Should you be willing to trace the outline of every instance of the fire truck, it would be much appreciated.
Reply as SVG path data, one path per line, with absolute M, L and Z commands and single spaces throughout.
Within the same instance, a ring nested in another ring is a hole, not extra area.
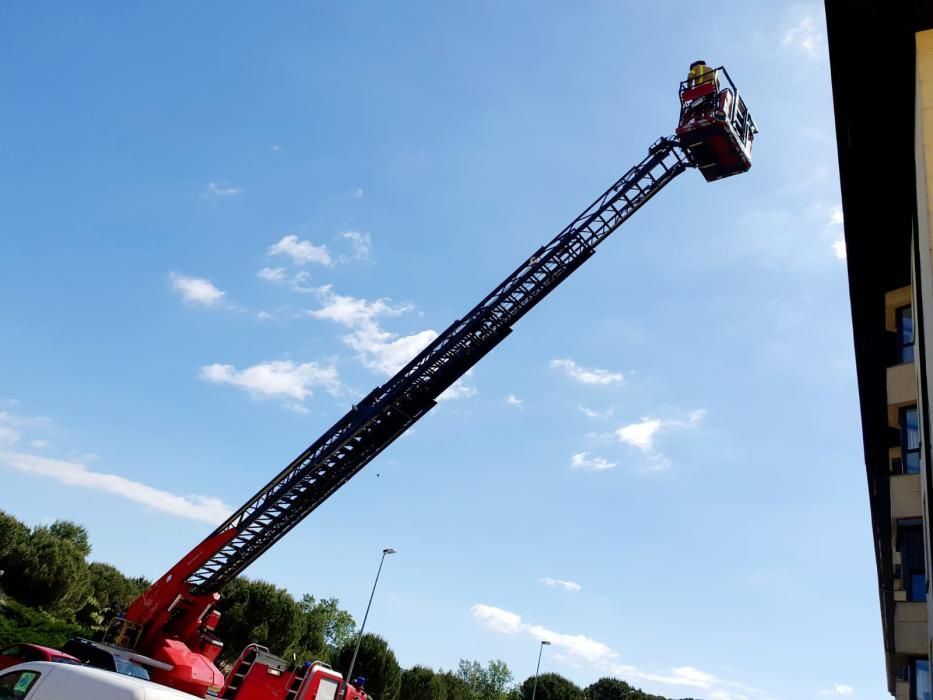
M 751 148 L 757 128 L 727 70 L 696 62 L 680 86 L 680 118 L 675 134 L 652 143 L 646 156 L 613 184 L 551 240 L 523 260 L 513 272 L 461 318 L 457 320 L 384 384 L 375 388 L 136 599 L 119 619 L 112 621 L 104 640 L 117 652 L 149 658 L 152 680 L 193 694 L 241 700 L 335 700 L 366 700 L 365 692 L 343 681 L 339 673 L 320 662 L 288 663 L 256 644 L 243 651 L 226 678 L 215 664 L 223 645 L 215 633 L 221 614 L 215 609 L 222 588 L 306 517 L 436 405 L 439 396 L 511 333 L 515 323 L 594 254 L 605 239 L 681 173 L 696 167 L 709 182 L 748 171 L 751 166 Z

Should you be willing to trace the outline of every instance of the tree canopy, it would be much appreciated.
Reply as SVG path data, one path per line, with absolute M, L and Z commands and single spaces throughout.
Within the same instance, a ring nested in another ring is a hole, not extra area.
M 29 528 L 24 524 L 14 517 L 4 512 L 0 512 L 0 568 L 3 568 L 3 563 L 5 557 L 12 547 L 27 538 L 30 532 Z
M 77 621 L 90 626 L 104 626 L 112 618 L 125 611 L 133 600 L 148 587 L 149 582 L 141 578 L 130 579 L 112 565 L 92 561 L 88 566 L 90 582 L 90 595 L 76 614 Z
M 450 672 L 437 674 L 446 694 L 446 700 L 475 700 L 473 693 L 469 685 L 461 678 L 455 674 Z
M 295 654 L 300 659 L 318 659 L 330 663 L 334 660 L 336 652 L 350 640 L 354 638 L 355 622 L 351 614 L 339 607 L 339 602 L 335 597 L 319 600 L 307 593 L 297 604 L 301 617 L 297 639 L 286 651 L 287 655 Z
M 648 694 L 641 690 L 632 686 L 626 682 L 616 678 L 603 677 L 586 688 L 585 693 L 586 700 L 665 700 L 660 696 Z
M 568 679 L 556 673 L 543 673 L 538 676 L 535 700 L 584 700 L 585 696 L 582 689 Z M 522 700 L 531 700 L 535 682 L 534 676 L 525 680 L 519 688 L 518 697 Z
M 221 600 L 217 608 L 222 614 L 216 634 L 226 643 L 221 657 L 228 661 L 236 659 L 242 650 L 250 643 L 257 643 L 280 653 L 294 647 L 300 636 L 302 619 L 301 612 L 293 597 L 286 590 L 264 581 L 239 578 L 227 584 L 223 590 Z
M 3 558 L 4 575 L 2 581 L 4 590 L 21 602 L 36 608 L 60 613 L 69 617 L 82 605 L 90 591 L 90 577 L 83 548 L 70 539 L 62 539 L 57 534 L 56 522 L 52 527 L 37 527 L 25 537 L 12 544 Z
M 50 534 L 59 539 L 70 542 L 74 545 L 84 558 L 88 557 L 92 551 L 87 530 L 82 526 L 70 521 L 58 520 L 53 523 L 48 529 Z
M 490 660 L 485 667 L 477 661 L 472 661 L 461 659 L 456 674 L 466 684 L 475 700 L 505 700 L 512 685 L 513 677 L 506 663 L 500 660 Z
M 400 696 L 403 700 L 448 700 L 447 688 L 443 676 L 435 673 L 432 669 L 417 665 L 411 668 L 403 670 L 401 675 Z
M 401 670 L 395 654 L 391 649 L 385 639 L 375 634 L 365 633 L 362 638 L 359 651 L 350 681 L 361 676 L 366 679 L 365 690 L 380 700 L 400 700 Z M 339 651 L 336 667 L 346 678 L 348 673 L 356 641 L 351 639 Z
M 87 530 L 75 522 L 60 520 L 49 525 L 30 528 L 11 515 L 0 511 L 0 618 L 0 645 L 26 641 L 59 648 L 71 636 L 93 637 L 130 604 L 150 583 L 142 577 L 129 578 L 113 565 L 86 561 L 92 550 Z M 217 635 L 226 643 L 220 661 L 230 663 L 250 643 L 260 643 L 289 661 L 323 660 L 346 676 L 356 641 L 356 622 L 335 597 L 318 599 L 309 593 L 296 600 L 288 591 L 269 582 L 240 577 L 224 587 L 218 609 L 222 614 Z M 517 685 L 507 664 L 496 658 L 485 663 L 461 658 L 455 671 L 434 670 L 421 664 L 402 670 L 388 642 L 376 634 L 364 634 L 352 676 L 366 678 L 366 691 L 379 700 L 530 700 L 534 683 L 533 675 Z M 649 694 L 618 678 L 602 677 L 584 690 L 557 673 L 540 674 L 535 700 L 666 700 L 661 696 Z

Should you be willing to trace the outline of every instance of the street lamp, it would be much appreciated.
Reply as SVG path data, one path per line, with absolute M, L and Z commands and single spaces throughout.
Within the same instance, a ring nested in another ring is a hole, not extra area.
M 354 651 L 349 668 L 342 684 L 342 689 L 339 695 L 341 698 L 345 697 L 348 684 L 351 678 L 359 650 L 366 623 L 374 595 L 381 571 L 386 555 L 398 553 L 395 548 L 385 548 L 382 552 L 380 563 L 366 610 L 359 632 Z
M 551 641 L 541 640 L 539 650 L 539 656 L 535 676 L 532 696 L 531 700 L 535 700 L 538 677 L 540 669 L 541 658 L 544 645 L 550 645 Z

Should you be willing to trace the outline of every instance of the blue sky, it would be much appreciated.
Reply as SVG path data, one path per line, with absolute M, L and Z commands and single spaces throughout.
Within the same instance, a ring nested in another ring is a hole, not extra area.
M 337 597 L 360 617 L 383 546 L 400 549 L 386 565 L 369 624 L 390 640 L 403 665 L 455 666 L 459 658 L 504 658 L 520 679 L 534 672 L 538 638 L 551 638 L 542 666 L 584 683 L 611 672 L 661 694 L 720 700 L 883 696 L 883 658 L 852 351 L 824 23 L 821 5 L 653 3 L 386 3 L 353 1 L 341 3 L 107 3 L 7 3 L 0 10 L 0 79 L 7 96 L 1 112 L 0 405 L 0 507 L 33 524 L 64 516 L 87 524 L 98 559 L 149 577 L 160 574 L 426 340 L 455 320 L 675 127 L 677 84 L 696 57 L 728 65 L 762 129 L 750 174 L 709 185 L 694 171 L 682 176 L 602 246 L 598 254 L 540 306 L 430 414 L 248 571 L 295 592 Z

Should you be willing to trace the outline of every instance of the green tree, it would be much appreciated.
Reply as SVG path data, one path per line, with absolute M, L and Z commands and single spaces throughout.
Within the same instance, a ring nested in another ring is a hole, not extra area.
M 586 688 L 585 693 L 586 700 L 664 700 L 663 697 L 646 693 L 640 689 L 634 687 L 624 681 L 615 678 L 603 677 Z
M 2 568 L 2 564 L 5 557 L 12 547 L 28 538 L 30 531 L 28 527 L 16 518 L 4 512 L 0 511 L 0 568 Z
M 83 605 L 90 590 L 90 577 L 83 551 L 69 539 L 63 539 L 53 534 L 51 528 L 39 527 L 33 530 L 27 538 L 13 545 L 4 558 L 4 590 L 22 603 L 50 611 L 68 619 Z
M 16 602 L 12 599 L 8 599 L 0 605 L 0 648 L 16 642 L 27 641 L 55 648 L 60 648 L 69 639 L 75 636 L 90 636 L 90 630 L 74 624 L 64 622 L 46 613 Z
M 145 589 L 139 580 L 128 578 L 114 566 L 105 563 L 93 562 L 89 566 L 90 581 L 92 595 L 97 598 L 104 609 L 115 613 L 125 611 L 133 600 Z
M 292 596 L 285 590 L 261 580 L 254 581 L 241 577 L 232 581 L 224 587 L 218 609 L 222 614 L 217 634 L 226 643 L 222 656 L 224 660 L 236 659 L 248 643 L 257 643 L 267 647 L 275 653 L 283 654 L 295 645 L 301 632 L 301 611 Z
M 512 674 L 505 662 L 500 660 L 492 660 L 484 667 L 477 661 L 472 661 L 461 659 L 459 663 L 456 675 L 470 688 L 474 700 L 502 700 L 506 698 L 513 679 Z
M 403 700 L 447 700 L 447 686 L 442 675 L 436 674 L 432 669 L 422 666 L 415 666 L 411 668 L 403 670 L 401 675 L 400 696 Z
M 481 690 L 483 670 L 481 665 L 478 661 L 472 660 L 460 659 L 457 670 L 455 675 L 470 689 L 471 697 L 479 698 Z
M 438 673 L 437 677 L 446 694 L 446 700 L 473 700 L 473 695 L 470 687 L 464 680 L 454 673 L 448 672 L 444 673 Z
M 77 612 L 77 620 L 82 624 L 98 627 L 108 624 L 109 620 L 121 612 L 125 612 L 129 605 L 147 586 L 142 585 L 143 580 L 128 578 L 114 566 L 108 564 L 93 562 L 88 567 L 90 578 L 90 595 L 81 609 Z
M 135 590 L 137 590 L 141 593 L 151 586 L 152 582 L 146 578 L 141 576 L 129 578 L 128 580 Z
M 72 543 L 85 558 L 89 556 L 91 552 L 91 547 L 87 530 L 82 526 L 70 521 L 60 520 L 56 520 L 48 529 L 49 533 L 58 538 Z
M 537 691 L 534 700 L 584 700 L 584 695 L 582 690 L 568 679 L 556 673 L 546 673 L 539 676 L 537 682 Z M 521 700 L 531 700 L 535 680 L 533 676 L 525 680 L 521 685 L 519 691 Z
M 366 633 L 362 638 L 359 653 L 353 671 L 353 676 L 366 678 L 366 691 L 380 700 L 400 700 L 401 671 L 396 656 L 384 639 L 377 635 Z M 350 640 L 341 649 L 337 657 L 337 667 L 346 678 L 354 650 L 355 640 Z
M 334 649 L 342 648 L 347 642 L 355 637 L 356 627 L 355 621 L 352 615 L 339 607 L 339 600 L 335 598 L 327 598 L 320 601 L 313 607 L 310 614 L 323 625 L 325 642 Z
M 316 600 L 314 596 L 307 594 L 297 603 L 301 616 L 299 637 L 293 647 L 285 651 L 287 656 L 294 654 L 303 660 L 319 659 L 332 663 L 336 656 L 336 651 L 341 648 L 350 640 L 354 638 L 355 622 L 351 614 L 339 607 L 339 601 L 335 598 Z

